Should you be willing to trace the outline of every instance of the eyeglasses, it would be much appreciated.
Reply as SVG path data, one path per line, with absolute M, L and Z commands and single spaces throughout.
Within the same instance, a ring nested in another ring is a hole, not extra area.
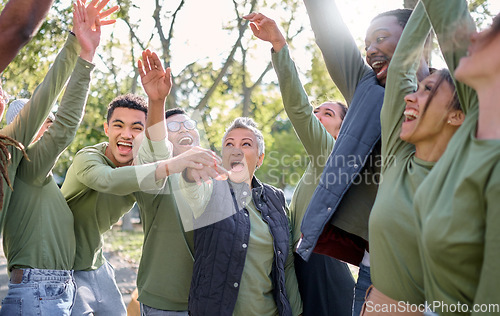
M 190 119 L 182 122 L 175 121 L 169 122 L 167 123 L 167 127 L 170 132 L 176 132 L 180 130 L 181 126 L 181 124 L 184 125 L 185 129 L 190 130 L 192 130 L 196 128 L 196 123 L 198 123 L 194 120 Z

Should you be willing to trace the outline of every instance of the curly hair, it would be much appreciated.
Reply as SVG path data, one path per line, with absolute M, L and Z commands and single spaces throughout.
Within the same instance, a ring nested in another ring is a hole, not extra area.
M 0 134 L 0 171 L 3 178 L 12 191 L 13 189 L 11 182 L 8 175 L 8 171 L 7 167 L 10 162 L 11 155 L 7 147 L 8 146 L 12 146 L 22 151 L 25 158 L 29 160 L 29 159 L 24 149 L 24 146 L 19 142 L 8 136 Z M 3 196 L 4 198 L 3 189 L 3 181 L 0 181 L 0 211 L 3 207 Z

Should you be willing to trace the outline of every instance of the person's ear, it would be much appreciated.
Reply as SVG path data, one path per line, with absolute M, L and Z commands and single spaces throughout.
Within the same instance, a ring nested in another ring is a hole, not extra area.
M 461 126 L 464 121 L 465 117 L 465 115 L 462 110 L 453 110 L 448 116 L 448 124 L 454 126 L 458 127 Z
M 256 168 L 258 168 L 262 165 L 264 158 L 265 154 L 263 153 L 262 153 L 258 160 Z
M 108 130 L 109 127 L 107 122 L 105 122 L 103 123 L 105 135 L 109 137 Z

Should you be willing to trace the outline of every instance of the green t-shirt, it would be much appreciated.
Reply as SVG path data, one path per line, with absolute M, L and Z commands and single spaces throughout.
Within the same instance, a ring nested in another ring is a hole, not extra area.
M 11 124 L 6 126 L 0 130 L 0 134 L 10 136 L 27 147 L 33 140 L 49 113 L 66 83 L 76 63 L 80 48 L 76 36 L 70 35 L 67 40 L 63 48 L 57 56 L 53 64 L 42 83 L 36 88 L 31 98 Z M 8 150 L 11 156 L 7 171 L 10 181 L 14 185 L 17 169 L 20 162 L 23 158 L 22 152 L 10 146 L 9 145 Z M 9 208 L 10 199 L 12 191 L 2 178 L 3 184 L 3 202 L 2 211 L 0 214 L 0 234 L 5 224 L 4 219 Z
M 304 215 L 314 192 L 319 182 L 325 164 L 330 154 L 335 143 L 334 137 L 328 133 L 324 127 L 314 114 L 313 109 L 309 102 L 308 97 L 301 84 L 296 67 L 289 54 L 289 50 L 287 44 L 277 53 L 272 53 L 272 60 L 278 78 L 285 110 L 295 130 L 309 157 L 309 163 L 293 194 L 290 206 L 290 213 L 294 245 L 297 243 L 301 236 L 300 226 Z
M 194 251 L 193 230 L 185 232 L 179 210 L 185 203 L 180 194 L 174 195 L 174 193 L 179 191 L 178 184 L 179 174 L 172 174 L 169 178 L 165 187 L 157 193 L 136 192 L 135 195 L 140 211 L 144 234 L 144 240 L 141 259 L 137 276 L 138 300 L 145 305 L 161 310 L 188 311 L 188 300 L 194 260 Z M 147 157 L 141 157 L 144 164 L 160 159 L 167 159 L 171 154 L 166 143 L 163 141 L 151 142 L 152 153 L 157 157 L 151 159 Z
M 431 305 L 435 300 L 447 304 L 467 304 L 471 313 L 473 303 L 500 303 L 498 282 L 500 278 L 497 271 L 499 254 L 495 213 L 498 208 L 489 204 L 496 200 L 491 195 L 498 186 L 498 168 L 494 166 L 498 158 L 498 144 L 493 141 L 477 141 L 474 136 L 477 124 L 478 110 L 478 100 L 474 89 L 456 81 L 457 93 L 466 116 L 465 121 L 450 141 L 443 155 L 416 192 L 414 205 L 417 225 L 417 234 L 424 272 L 425 298 Z M 466 54 L 468 43 L 467 37 L 456 38 L 456 29 L 469 32 L 475 29 L 475 24 L 469 13 L 467 3 L 450 0 L 436 1 L 423 0 L 426 10 L 439 42 L 442 47 L 445 60 L 451 73 L 455 70 L 461 57 Z M 444 315 L 456 314 L 451 311 L 437 309 L 434 311 Z M 491 223 L 491 229 L 485 226 Z M 458 40 L 449 41 L 450 37 Z M 497 201 L 499 195 L 497 190 L 496 197 Z
M 395 300 L 422 305 L 425 301 L 423 287 L 423 275 L 418 248 L 413 206 L 414 194 L 418 187 L 429 173 L 435 162 L 424 161 L 415 157 L 415 149 L 413 145 L 400 139 L 401 128 L 404 118 L 403 113 L 406 105 L 404 97 L 417 89 L 416 70 L 419 64 L 424 42 L 431 28 L 423 5 L 419 4 L 415 9 L 405 28 L 389 66 L 384 102 L 381 112 L 382 138 L 382 154 L 384 161 L 381 178 L 382 179 L 370 217 L 369 226 L 371 280 L 378 290 Z
M 100 267 L 105 261 L 102 251 L 103 239 L 103 234 L 107 231 L 119 220 L 122 215 L 130 210 L 135 200 L 133 192 L 159 189 L 155 179 L 156 163 L 133 166 L 126 166 L 118 168 L 104 155 L 108 143 L 101 143 L 96 145 L 84 148 L 75 155 L 73 162 L 68 171 L 61 190 L 73 214 L 76 242 L 76 253 L 74 270 L 94 270 Z
M 29 146 L 26 151 L 31 160 L 22 159 L 17 170 L 16 178 L 8 212 L 5 218 L 5 227 L 3 239 L 4 249 L 8 262 L 8 270 L 15 268 L 29 268 L 67 270 L 72 269 L 75 256 L 75 239 L 73 225 L 73 216 L 51 173 L 52 168 L 60 155 L 72 141 L 83 116 L 90 80 L 90 75 L 94 65 L 82 59 L 78 59 L 77 64 L 60 105 L 54 122 L 39 141 Z

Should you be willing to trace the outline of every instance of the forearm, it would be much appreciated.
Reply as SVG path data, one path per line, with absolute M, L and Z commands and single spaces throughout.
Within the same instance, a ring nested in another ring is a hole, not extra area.
M 2 129 L 2 133 L 12 137 L 24 144 L 30 144 L 43 123 L 65 85 L 75 66 L 79 52 L 79 45 L 76 39 L 73 35 L 69 35 L 68 39 L 62 49 L 57 56 L 52 66 L 45 77 L 43 81 L 35 90 L 30 100 L 20 112 L 13 123 Z
M 165 120 L 165 99 L 155 100 L 150 99 L 148 107 L 148 114 L 146 122 L 146 135 L 150 140 L 155 141 L 159 141 L 164 140 L 167 136 L 167 132 Z
M 467 54 L 468 45 L 470 44 L 469 35 L 476 29 L 474 21 L 470 15 L 467 2 L 464 0 L 442 0 L 438 1 L 422 0 L 423 3 L 437 37 L 443 55 L 452 76 L 459 63 L 460 59 Z M 461 82 L 455 80 L 456 89 L 460 102 L 465 113 L 468 111 L 471 106 L 477 106 L 476 94 L 474 90 Z
M 3 9 L 0 18 L 0 31 L 2 35 L 0 38 L 0 72 L 2 72 L 17 54 L 22 47 L 33 37 L 38 30 L 49 10 L 54 0 L 10 0 Z
M 415 91 L 418 83 L 417 76 L 417 70 L 423 55 L 424 45 L 430 31 L 430 23 L 424 9 L 423 4 L 419 3 L 410 18 L 402 34 L 399 42 L 388 69 L 388 72 L 383 106 L 381 112 L 382 144 L 382 155 L 386 157 L 399 151 L 402 146 L 407 147 L 411 145 L 401 140 L 399 136 L 403 119 L 403 114 L 406 104 L 404 100 L 405 96 Z
M 345 24 L 333 0 L 304 0 L 305 5 L 309 16 L 311 25 L 315 35 L 316 41 L 323 55 L 325 63 L 331 77 L 349 104 L 352 100 L 353 95 L 356 87 L 361 78 L 371 71 L 370 67 L 365 64 L 360 52 L 349 30 Z
M 41 139 L 29 147 L 28 150 L 30 161 L 23 159 L 18 168 L 18 175 L 26 179 L 38 179 L 42 182 L 52 169 L 59 156 L 73 140 L 83 116 L 85 106 L 90 84 L 91 72 L 95 66 L 81 59 L 79 59 L 61 102 L 56 115 L 55 121 L 45 133 Z
M 291 59 L 289 53 L 288 46 L 284 46 L 278 53 L 272 53 L 273 64 L 278 77 L 283 102 L 285 110 L 297 134 L 308 154 L 312 156 L 323 155 L 329 155 L 332 148 L 335 142 L 334 138 L 330 135 L 315 116 L 307 95 L 300 81 L 298 73 L 294 63 Z

